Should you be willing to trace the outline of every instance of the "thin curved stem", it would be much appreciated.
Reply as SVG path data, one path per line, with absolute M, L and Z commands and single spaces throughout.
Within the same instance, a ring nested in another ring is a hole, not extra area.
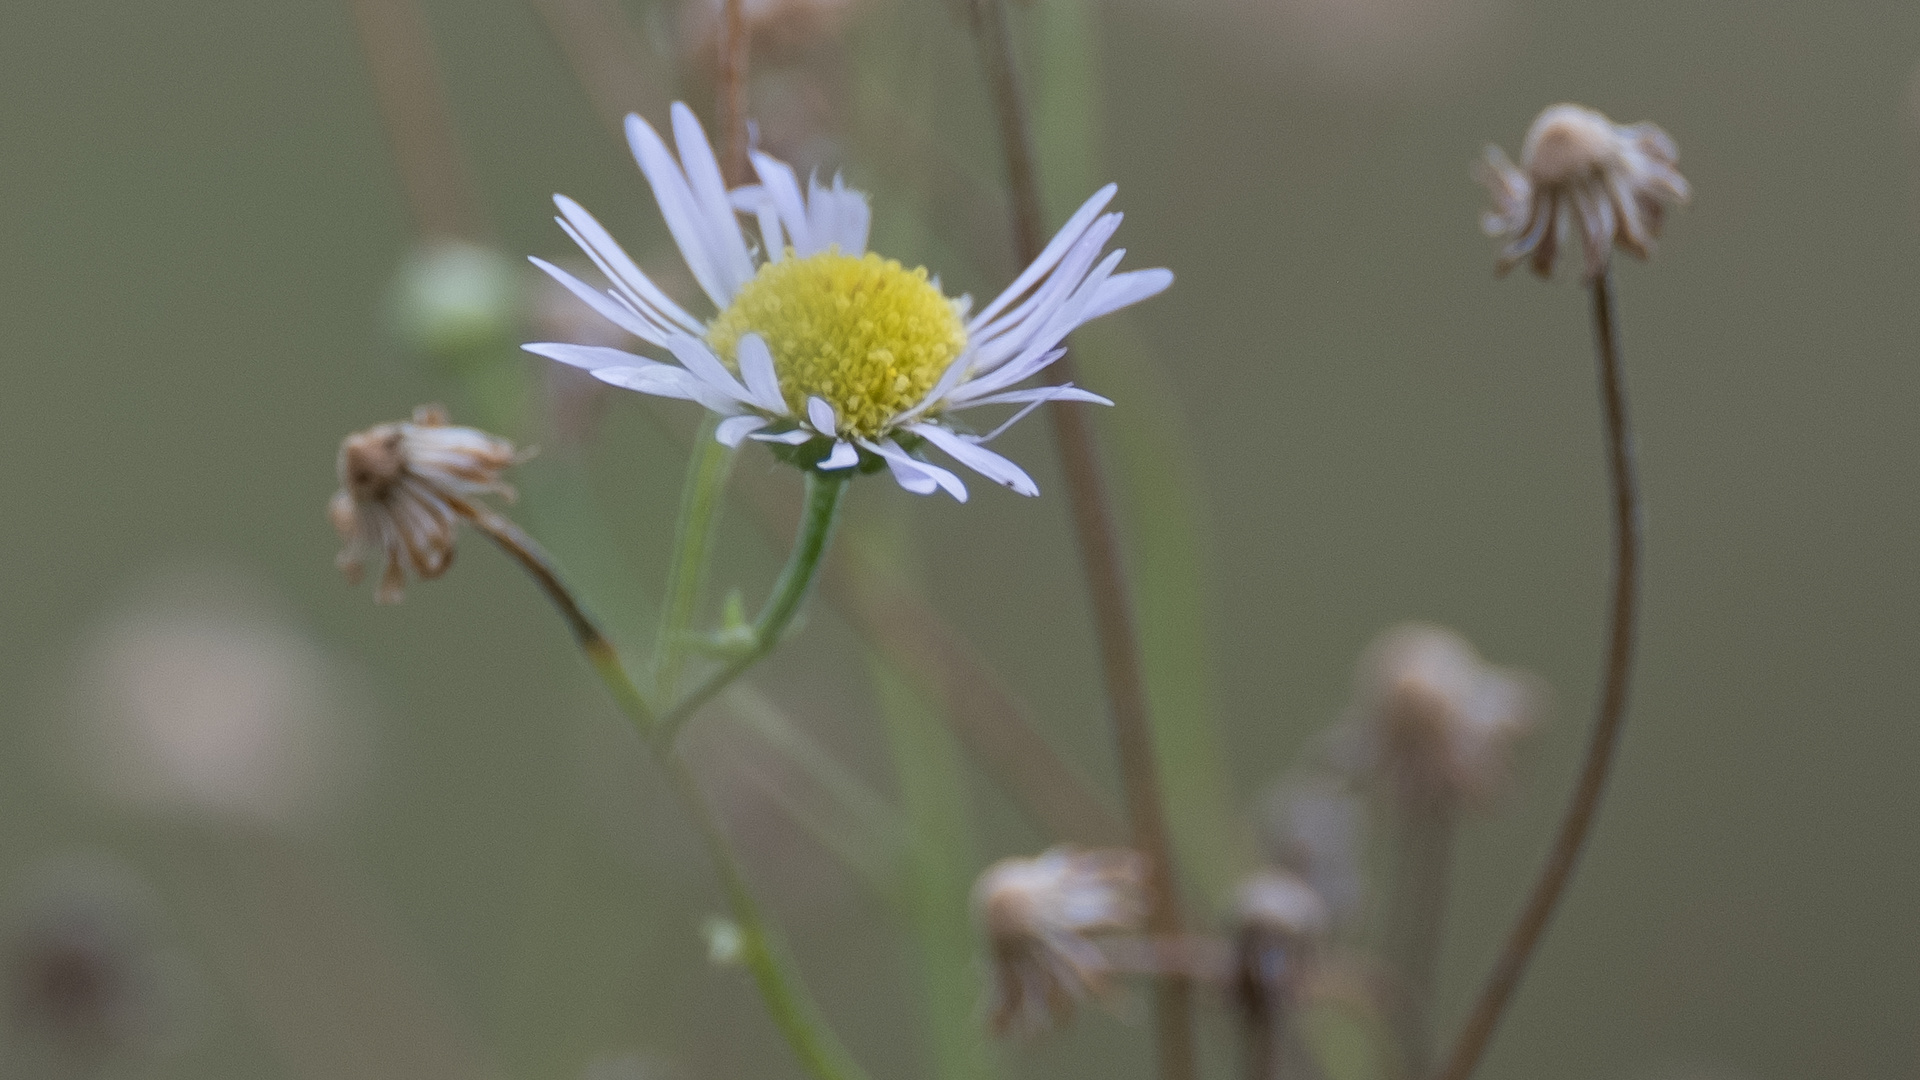
M 843 1048 L 791 970 L 793 966 L 754 901 L 732 848 L 684 763 L 674 751 L 669 730 L 655 720 L 653 711 L 623 667 L 609 640 L 574 597 L 544 549 L 513 522 L 485 506 L 449 496 L 453 509 L 525 568 L 561 612 L 585 654 L 622 709 L 643 736 L 694 823 L 714 863 L 733 918 L 742 931 L 744 961 L 752 973 L 769 1014 L 814 1080 L 867 1080 L 864 1073 Z M 836 494 L 829 508 L 826 531 L 831 532 L 831 508 L 846 485 L 844 477 L 826 486 Z M 790 621 L 804 587 L 784 617 Z
M 1622 367 L 1619 359 L 1609 277 L 1603 274 L 1592 281 L 1592 309 L 1612 495 L 1614 529 L 1613 582 L 1607 646 L 1595 723 L 1579 778 L 1557 835 L 1536 884 L 1458 1038 L 1441 1075 L 1442 1080 L 1465 1080 L 1473 1073 L 1570 880 L 1600 804 L 1625 719 L 1634 647 L 1641 537 L 1633 445 Z
M 689 463 L 675 539 L 653 666 L 654 687 L 662 700 L 673 700 L 683 668 L 687 642 L 713 553 L 716 523 L 723 505 L 725 489 L 736 452 L 713 438 L 717 421 L 711 414 L 702 422 Z
M 792 965 L 755 902 L 728 839 L 685 764 L 667 742 L 653 741 L 658 761 L 697 828 L 714 864 L 733 919 L 741 931 L 742 959 L 752 975 L 773 1020 L 814 1080 L 866 1080 L 864 1072 L 838 1041 L 800 984 L 788 974 Z
M 1049 406 L 1083 566 L 1086 572 L 1133 845 L 1144 857 L 1148 867 L 1149 929 L 1159 937 L 1180 937 L 1182 920 L 1141 660 L 1141 651 L 1122 560 L 1117 523 L 1092 430 L 1084 412 L 1056 404 Z M 1043 250 L 1042 215 L 1032 134 L 1003 0 L 974 0 L 972 9 L 983 65 L 993 98 L 1007 166 L 1017 249 L 1023 262 L 1031 262 Z M 1197 1071 L 1188 980 L 1170 972 L 1158 981 L 1155 997 L 1155 1022 L 1160 1074 L 1163 1080 L 1192 1080 Z M 1074 381 L 1076 369 L 1070 352 L 1049 367 L 1047 378 L 1055 383 Z
M 483 505 L 448 496 L 450 506 L 524 568 L 558 608 L 588 660 L 620 706 L 644 733 L 655 726 L 653 709 L 624 668 L 611 641 L 577 601 L 542 546 L 510 520 Z
M 825 473 L 807 470 L 805 507 L 793 548 L 770 597 L 751 630 L 751 636 L 744 648 L 659 717 L 651 737 L 663 746 L 672 746 L 681 728 L 696 711 L 775 648 L 802 607 L 818 578 L 837 521 L 840 502 L 852 476 L 845 472 Z

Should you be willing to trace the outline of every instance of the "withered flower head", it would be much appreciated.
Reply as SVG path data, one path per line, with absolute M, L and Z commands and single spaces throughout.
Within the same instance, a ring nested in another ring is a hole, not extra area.
M 1080 850 L 1065 846 L 1051 849 L 1035 858 L 1006 858 L 986 870 L 975 886 L 972 902 L 990 941 L 995 989 L 991 1017 L 996 1032 L 1036 1033 L 1054 1022 L 1069 1020 L 1078 1001 L 1104 990 L 1111 967 L 1093 935 L 1137 931 L 1146 913 L 1141 891 L 1145 867 L 1138 853 L 1124 849 Z
M 1463 638 L 1441 627 L 1412 623 L 1394 627 L 1375 640 L 1362 659 L 1357 672 L 1355 710 L 1375 765 L 1407 793 L 1448 805 L 1485 803 L 1499 793 L 1508 778 L 1514 746 L 1534 725 L 1544 695 L 1530 675 L 1486 664 Z
M 329 515 L 345 546 L 336 561 L 351 583 L 359 583 L 363 561 L 377 553 L 385 560 L 376 600 L 384 604 L 402 600 L 407 565 L 422 579 L 436 578 L 450 566 L 455 551 L 455 525 L 471 496 L 496 492 L 512 500 L 514 490 L 500 478 L 503 470 L 521 459 L 510 442 L 476 429 L 450 425 L 446 413 L 436 405 L 417 408 L 411 422 L 386 423 L 346 437 L 341 446 L 337 466 L 341 488 L 330 502 Z
M 1236 967 L 1234 991 L 1242 1008 L 1259 1011 L 1293 992 L 1312 951 L 1331 929 L 1332 917 L 1320 895 L 1304 878 L 1283 869 L 1263 869 L 1244 880 L 1236 891 L 1234 908 Z
M 1283 869 L 1269 868 L 1258 872 L 1243 880 L 1235 894 L 1234 917 L 1241 931 L 1294 942 L 1309 942 L 1325 935 L 1331 927 L 1331 916 L 1327 905 L 1316 890 L 1302 877 Z
M 1549 277 L 1557 251 L 1577 224 L 1585 253 L 1584 275 L 1591 280 L 1605 272 L 1613 244 L 1644 260 L 1649 257 L 1667 205 L 1688 201 L 1690 187 L 1675 167 L 1678 152 L 1672 139 L 1654 123 L 1619 126 L 1597 111 L 1573 104 L 1558 104 L 1542 112 L 1528 132 L 1517 169 L 1497 146 L 1489 146 L 1477 174 L 1493 195 L 1496 208 L 1482 217 L 1486 233 L 1506 241 L 1497 269 L 1503 274 L 1525 260 L 1540 277 Z

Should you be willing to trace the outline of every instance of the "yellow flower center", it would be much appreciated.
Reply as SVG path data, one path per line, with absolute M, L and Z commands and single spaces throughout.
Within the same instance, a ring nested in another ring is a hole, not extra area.
M 888 421 L 920 402 L 966 345 L 966 331 L 955 305 L 930 282 L 925 268 L 909 269 L 871 253 L 850 257 L 835 249 L 803 258 L 791 257 L 764 265 L 709 327 L 707 341 L 737 371 L 736 349 L 742 334 L 760 334 L 771 352 L 783 397 L 796 415 L 804 415 L 807 397 L 818 396 L 834 407 L 842 433 L 872 438 L 882 434 Z

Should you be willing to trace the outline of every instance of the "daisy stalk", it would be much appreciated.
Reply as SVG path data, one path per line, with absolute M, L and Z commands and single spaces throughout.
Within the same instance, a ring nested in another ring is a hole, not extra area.
M 1064 409 L 1050 410 L 1091 596 L 1133 845 L 1146 859 L 1147 926 L 1152 933 L 1171 940 L 1182 935 L 1182 918 L 1147 702 L 1140 649 L 1120 555 L 1117 525 L 1090 428 L 1080 414 Z M 985 75 L 993 98 L 1007 169 L 1016 243 L 1022 258 L 1032 258 L 1040 249 L 1042 211 L 1032 135 L 1005 8 L 1001 0 L 974 0 L 971 10 Z M 1189 984 L 1179 973 L 1169 973 L 1159 981 L 1154 999 L 1159 1073 L 1166 1080 L 1191 1080 L 1197 1073 Z M 1073 371 L 1071 358 L 1061 357 L 1050 374 L 1067 386 Z
M 717 524 L 735 451 L 713 439 L 717 419 L 704 420 L 688 468 L 669 570 L 653 668 L 655 690 L 662 700 L 672 700 L 677 690 L 700 596 L 712 557 Z
M 661 715 L 652 728 L 653 740 L 670 748 L 687 721 L 699 709 L 777 647 L 816 583 L 837 522 L 842 497 L 851 478 L 846 473 L 807 472 L 803 515 L 791 553 L 767 603 L 751 627 L 747 641 L 718 669 Z
M 1589 743 L 1573 793 L 1538 878 L 1439 1074 L 1442 1080 L 1465 1080 L 1473 1073 L 1571 881 L 1600 806 L 1625 723 L 1634 654 L 1642 544 L 1640 503 L 1631 426 L 1611 288 L 1610 261 L 1616 247 L 1643 260 L 1649 258 L 1669 207 L 1689 200 L 1691 187 L 1676 167 L 1678 151 L 1673 139 L 1655 123 L 1619 125 L 1595 110 L 1565 102 L 1545 109 L 1529 128 L 1518 168 L 1496 147 L 1488 147 L 1478 175 L 1495 199 L 1495 210 L 1483 216 L 1483 230 L 1505 241 L 1497 266 L 1501 273 L 1525 262 L 1540 278 L 1550 277 L 1557 254 L 1577 238 L 1583 250 L 1583 277 L 1589 291 L 1611 501 L 1612 579 L 1599 697 Z
M 741 959 L 752 975 L 771 1018 L 814 1080 L 866 1080 L 865 1074 L 833 1033 L 795 973 L 793 963 L 753 897 L 735 850 L 673 742 L 683 719 L 753 662 L 745 657 L 718 673 L 672 711 L 657 717 L 621 662 L 613 645 L 576 599 L 543 549 L 509 520 L 480 504 L 448 497 L 453 509 L 527 570 L 560 611 L 593 669 L 642 736 L 697 830 L 715 866 L 731 917 L 741 930 Z M 755 629 L 770 643 L 753 657 L 767 652 L 798 610 L 814 577 L 832 527 L 844 478 L 828 478 L 810 485 L 809 512 L 788 568 Z

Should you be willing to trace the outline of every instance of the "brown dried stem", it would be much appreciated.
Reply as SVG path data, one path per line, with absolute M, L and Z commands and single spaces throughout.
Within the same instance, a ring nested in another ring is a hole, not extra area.
M 481 235 L 478 199 L 454 131 L 452 116 L 426 19 L 416 0 L 350 0 L 349 4 L 367 63 L 388 139 L 418 231 L 428 239 L 476 238 Z
M 1148 861 L 1149 930 L 1165 939 L 1180 937 L 1182 921 L 1142 669 L 1139 643 L 1122 563 L 1118 530 L 1091 426 L 1084 410 L 1057 403 L 1049 406 L 1081 556 L 1088 582 L 1133 844 Z M 1006 160 L 1017 252 L 1024 263 L 1035 259 L 1043 248 L 1041 203 L 1032 135 L 1003 0 L 975 0 L 972 11 L 982 61 L 994 105 Z M 1177 974 L 1167 974 L 1156 987 L 1155 1014 L 1160 1076 L 1165 1080 L 1192 1080 L 1196 1070 L 1189 983 Z M 1055 383 L 1075 381 L 1075 366 L 1071 353 L 1052 364 L 1047 375 Z
M 600 119 L 617 136 L 623 135 L 624 117 L 629 113 L 651 113 L 665 107 L 665 91 L 640 60 L 648 52 L 644 41 L 614 0 L 528 0 L 546 26 Z
M 744 0 L 724 0 L 722 31 L 719 42 L 719 107 L 722 133 L 721 168 L 729 184 L 744 184 L 749 178 L 747 119 L 748 107 L 747 87 L 750 43 L 750 32 L 743 10 Z
M 1633 444 L 1622 369 L 1619 359 L 1609 277 L 1604 273 L 1592 280 L 1592 311 L 1612 494 L 1614 531 L 1613 582 L 1607 646 L 1596 718 L 1584 762 L 1567 810 L 1537 882 L 1449 1056 L 1441 1080 L 1466 1080 L 1476 1068 L 1573 874 L 1601 800 L 1625 718 L 1634 647 L 1641 537 Z

